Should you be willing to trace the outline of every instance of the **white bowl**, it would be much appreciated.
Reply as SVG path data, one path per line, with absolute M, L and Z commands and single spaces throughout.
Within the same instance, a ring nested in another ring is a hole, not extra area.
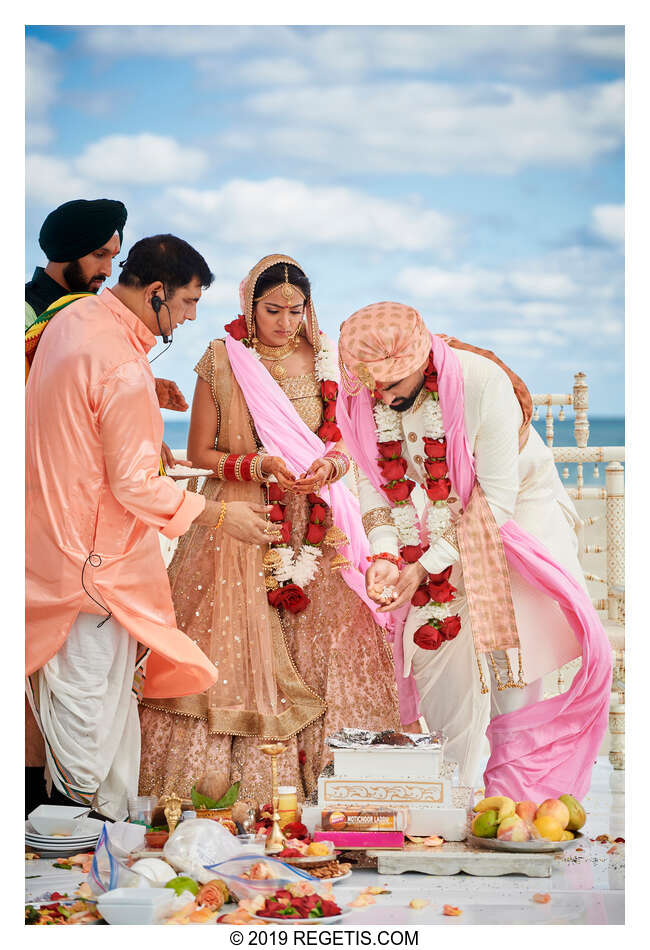
M 73 835 L 83 827 L 87 811 L 80 806 L 39 805 L 36 809 L 29 814 L 29 820 L 36 832 L 40 835 L 47 836 L 63 834 L 68 836 Z
M 113 925 L 132 924 L 142 925 L 158 923 L 164 918 L 169 905 L 176 896 L 174 890 L 161 888 L 118 888 L 103 894 L 97 899 L 97 908 L 106 922 Z

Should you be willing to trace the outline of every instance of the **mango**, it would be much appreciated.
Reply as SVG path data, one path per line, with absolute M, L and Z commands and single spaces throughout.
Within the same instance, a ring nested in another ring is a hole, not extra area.
M 492 809 L 478 814 L 473 818 L 471 828 L 472 834 L 478 837 L 492 838 L 496 837 L 498 827 L 499 823 L 497 810 Z
M 550 798 L 542 802 L 538 808 L 535 816 L 535 820 L 545 817 L 550 817 L 557 821 L 561 826 L 562 830 L 566 829 L 569 823 L 569 810 L 564 802 L 557 799 Z
M 496 810 L 498 814 L 498 821 L 500 822 L 506 818 L 511 817 L 515 814 L 515 802 L 511 799 L 505 796 L 492 796 L 494 797 L 484 798 L 475 805 L 473 810 L 478 813 L 482 813 L 487 811 Z
M 526 822 L 532 823 L 535 818 L 538 805 L 531 801 L 523 801 L 516 803 L 515 811 L 516 815 L 522 818 Z
M 505 819 L 500 823 L 497 832 L 497 837 L 500 840 L 513 841 L 525 841 L 530 840 L 531 836 L 525 821 L 520 817 L 516 815 Z
M 565 840 L 570 840 L 574 839 L 575 836 L 573 832 L 569 830 L 564 830 L 562 834 L 562 838 L 559 840 L 567 841 Z
M 586 813 L 584 808 L 578 800 L 569 794 L 564 794 L 558 799 L 565 804 L 569 812 L 569 821 L 566 827 L 569 831 L 578 831 L 583 827 L 586 821 Z
M 550 816 L 542 816 L 534 820 L 534 825 L 541 836 L 547 840 L 554 841 L 558 841 L 562 840 L 564 829 L 558 820 Z

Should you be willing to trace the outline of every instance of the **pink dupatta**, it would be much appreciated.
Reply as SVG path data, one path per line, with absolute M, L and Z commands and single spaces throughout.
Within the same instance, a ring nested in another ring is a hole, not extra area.
M 267 452 L 282 457 L 296 476 L 307 471 L 315 459 L 323 456 L 334 443 L 325 444 L 304 423 L 288 398 L 263 365 L 244 344 L 227 334 L 225 344 L 232 371 L 241 389 L 258 433 Z M 322 495 L 330 504 L 334 522 L 347 536 L 349 544 L 340 549 L 352 566 L 340 572 L 348 585 L 370 609 L 377 623 L 384 628 L 388 621 L 386 615 L 377 613 L 377 605 L 367 597 L 365 585 L 366 558 L 369 553 L 368 541 L 363 530 L 358 502 L 342 481 L 323 488 Z
M 589 788 L 592 768 L 607 726 L 611 676 L 611 653 L 606 634 L 587 593 L 575 579 L 557 564 L 543 544 L 510 519 L 500 527 L 500 536 L 509 566 L 542 593 L 558 602 L 582 647 L 582 665 L 567 692 L 492 719 L 487 730 L 491 753 L 484 775 L 486 795 L 502 794 L 518 800 L 540 800 L 566 793 L 582 798 Z M 465 430 L 464 413 L 464 382 L 459 360 L 453 351 L 441 338 L 432 335 L 433 358 L 437 370 L 440 404 L 447 442 L 447 461 L 451 482 L 465 509 L 476 482 L 474 461 Z M 337 422 L 347 446 L 375 488 L 381 492 L 382 479 L 377 463 L 376 435 L 370 394 L 365 386 L 356 398 L 340 393 L 337 409 Z M 396 629 L 396 646 L 402 649 L 400 631 Z M 444 728 L 444 724 L 431 724 L 431 728 Z

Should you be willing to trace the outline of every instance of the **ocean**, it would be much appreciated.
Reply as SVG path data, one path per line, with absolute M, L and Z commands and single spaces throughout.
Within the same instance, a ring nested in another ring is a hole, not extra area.
M 590 430 L 588 444 L 592 446 L 625 446 L 625 418 L 594 418 L 590 420 Z M 186 449 L 189 421 L 189 417 L 177 420 L 165 420 L 164 439 L 172 449 Z M 573 415 L 567 411 L 567 418 L 560 423 L 555 415 L 554 426 L 554 444 L 558 446 L 576 445 L 573 433 Z M 594 466 L 590 464 L 583 466 L 584 485 L 604 485 L 604 464 L 599 465 L 599 479 L 594 478 Z M 543 440 L 545 438 L 544 407 L 540 407 L 540 420 L 533 423 Z M 576 465 L 570 463 L 568 485 L 576 481 Z M 560 465 L 560 471 L 566 466 Z

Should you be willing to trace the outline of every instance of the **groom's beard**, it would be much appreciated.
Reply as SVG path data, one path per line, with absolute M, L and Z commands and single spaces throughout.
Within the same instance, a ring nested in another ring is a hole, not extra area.
M 414 389 L 408 397 L 402 397 L 391 404 L 390 408 L 400 413 L 408 411 L 414 404 L 424 384 L 424 378 Z

